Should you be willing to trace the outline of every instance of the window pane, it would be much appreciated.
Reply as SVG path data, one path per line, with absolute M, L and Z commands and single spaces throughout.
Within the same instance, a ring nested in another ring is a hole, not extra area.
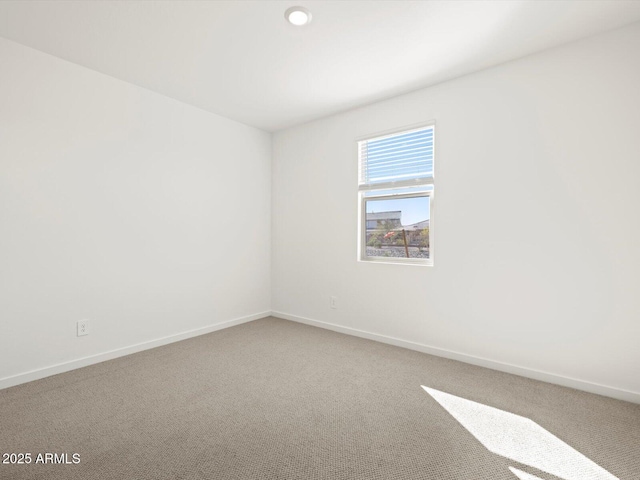
M 387 182 L 392 182 L 433 176 L 434 144 L 434 127 L 430 126 L 410 131 L 376 138 L 359 142 L 360 160 L 360 185 L 372 185 Z
M 426 196 L 397 198 L 365 200 L 366 220 L 365 257 L 396 258 L 416 258 L 429 259 L 429 249 L 430 198 Z

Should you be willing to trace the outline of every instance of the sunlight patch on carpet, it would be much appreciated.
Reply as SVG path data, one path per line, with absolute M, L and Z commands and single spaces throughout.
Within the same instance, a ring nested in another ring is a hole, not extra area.
M 513 467 L 509 467 L 509 470 L 521 480 L 543 480 L 541 478 L 531 474 L 522 471 Z
M 490 451 L 509 459 L 561 478 L 565 480 L 620 480 L 530 419 L 492 407 L 423 386 L 421 387 L 425 390 L 467 430 Z M 521 478 L 530 480 L 538 477 L 530 476 Z

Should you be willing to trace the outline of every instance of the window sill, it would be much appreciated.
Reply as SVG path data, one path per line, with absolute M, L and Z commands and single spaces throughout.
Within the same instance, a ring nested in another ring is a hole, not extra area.
M 397 258 L 375 257 L 370 257 L 366 258 L 359 258 L 358 261 L 359 263 L 380 264 L 405 265 L 412 266 L 425 266 L 432 267 L 434 264 L 433 260 L 429 259 L 407 259 L 396 257 Z

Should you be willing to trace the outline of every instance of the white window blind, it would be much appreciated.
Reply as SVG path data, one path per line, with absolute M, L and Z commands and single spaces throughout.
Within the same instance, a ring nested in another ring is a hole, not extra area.
M 359 183 L 361 187 L 388 184 L 402 183 L 411 180 L 424 180 L 427 184 L 433 176 L 434 142 L 434 126 L 428 126 L 409 131 L 366 140 L 359 142 Z

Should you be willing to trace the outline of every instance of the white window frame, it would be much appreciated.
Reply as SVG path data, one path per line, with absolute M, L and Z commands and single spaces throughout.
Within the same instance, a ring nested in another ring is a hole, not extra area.
M 434 216 L 435 168 L 435 122 L 432 121 L 377 133 L 356 139 L 358 163 L 358 219 L 358 261 L 368 263 L 396 264 L 433 266 L 434 252 L 433 232 Z M 419 198 L 422 197 L 429 197 L 429 258 L 381 257 L 366 256 L 366 202 L 374 200 L 383 200 L 409 198 Z M 379 139 L 426 128 L 432 127 L 434 131 L 434 170 L 432 176 L 406 180 L 385 182 L 373 184 L 360 184 L 361 175 L 360 142 Z M 377 195 L 364 195 L 368 192 L 398 190 L 408 187 L 424 187 L 428 190 L 411 193 L 388 193 Z

